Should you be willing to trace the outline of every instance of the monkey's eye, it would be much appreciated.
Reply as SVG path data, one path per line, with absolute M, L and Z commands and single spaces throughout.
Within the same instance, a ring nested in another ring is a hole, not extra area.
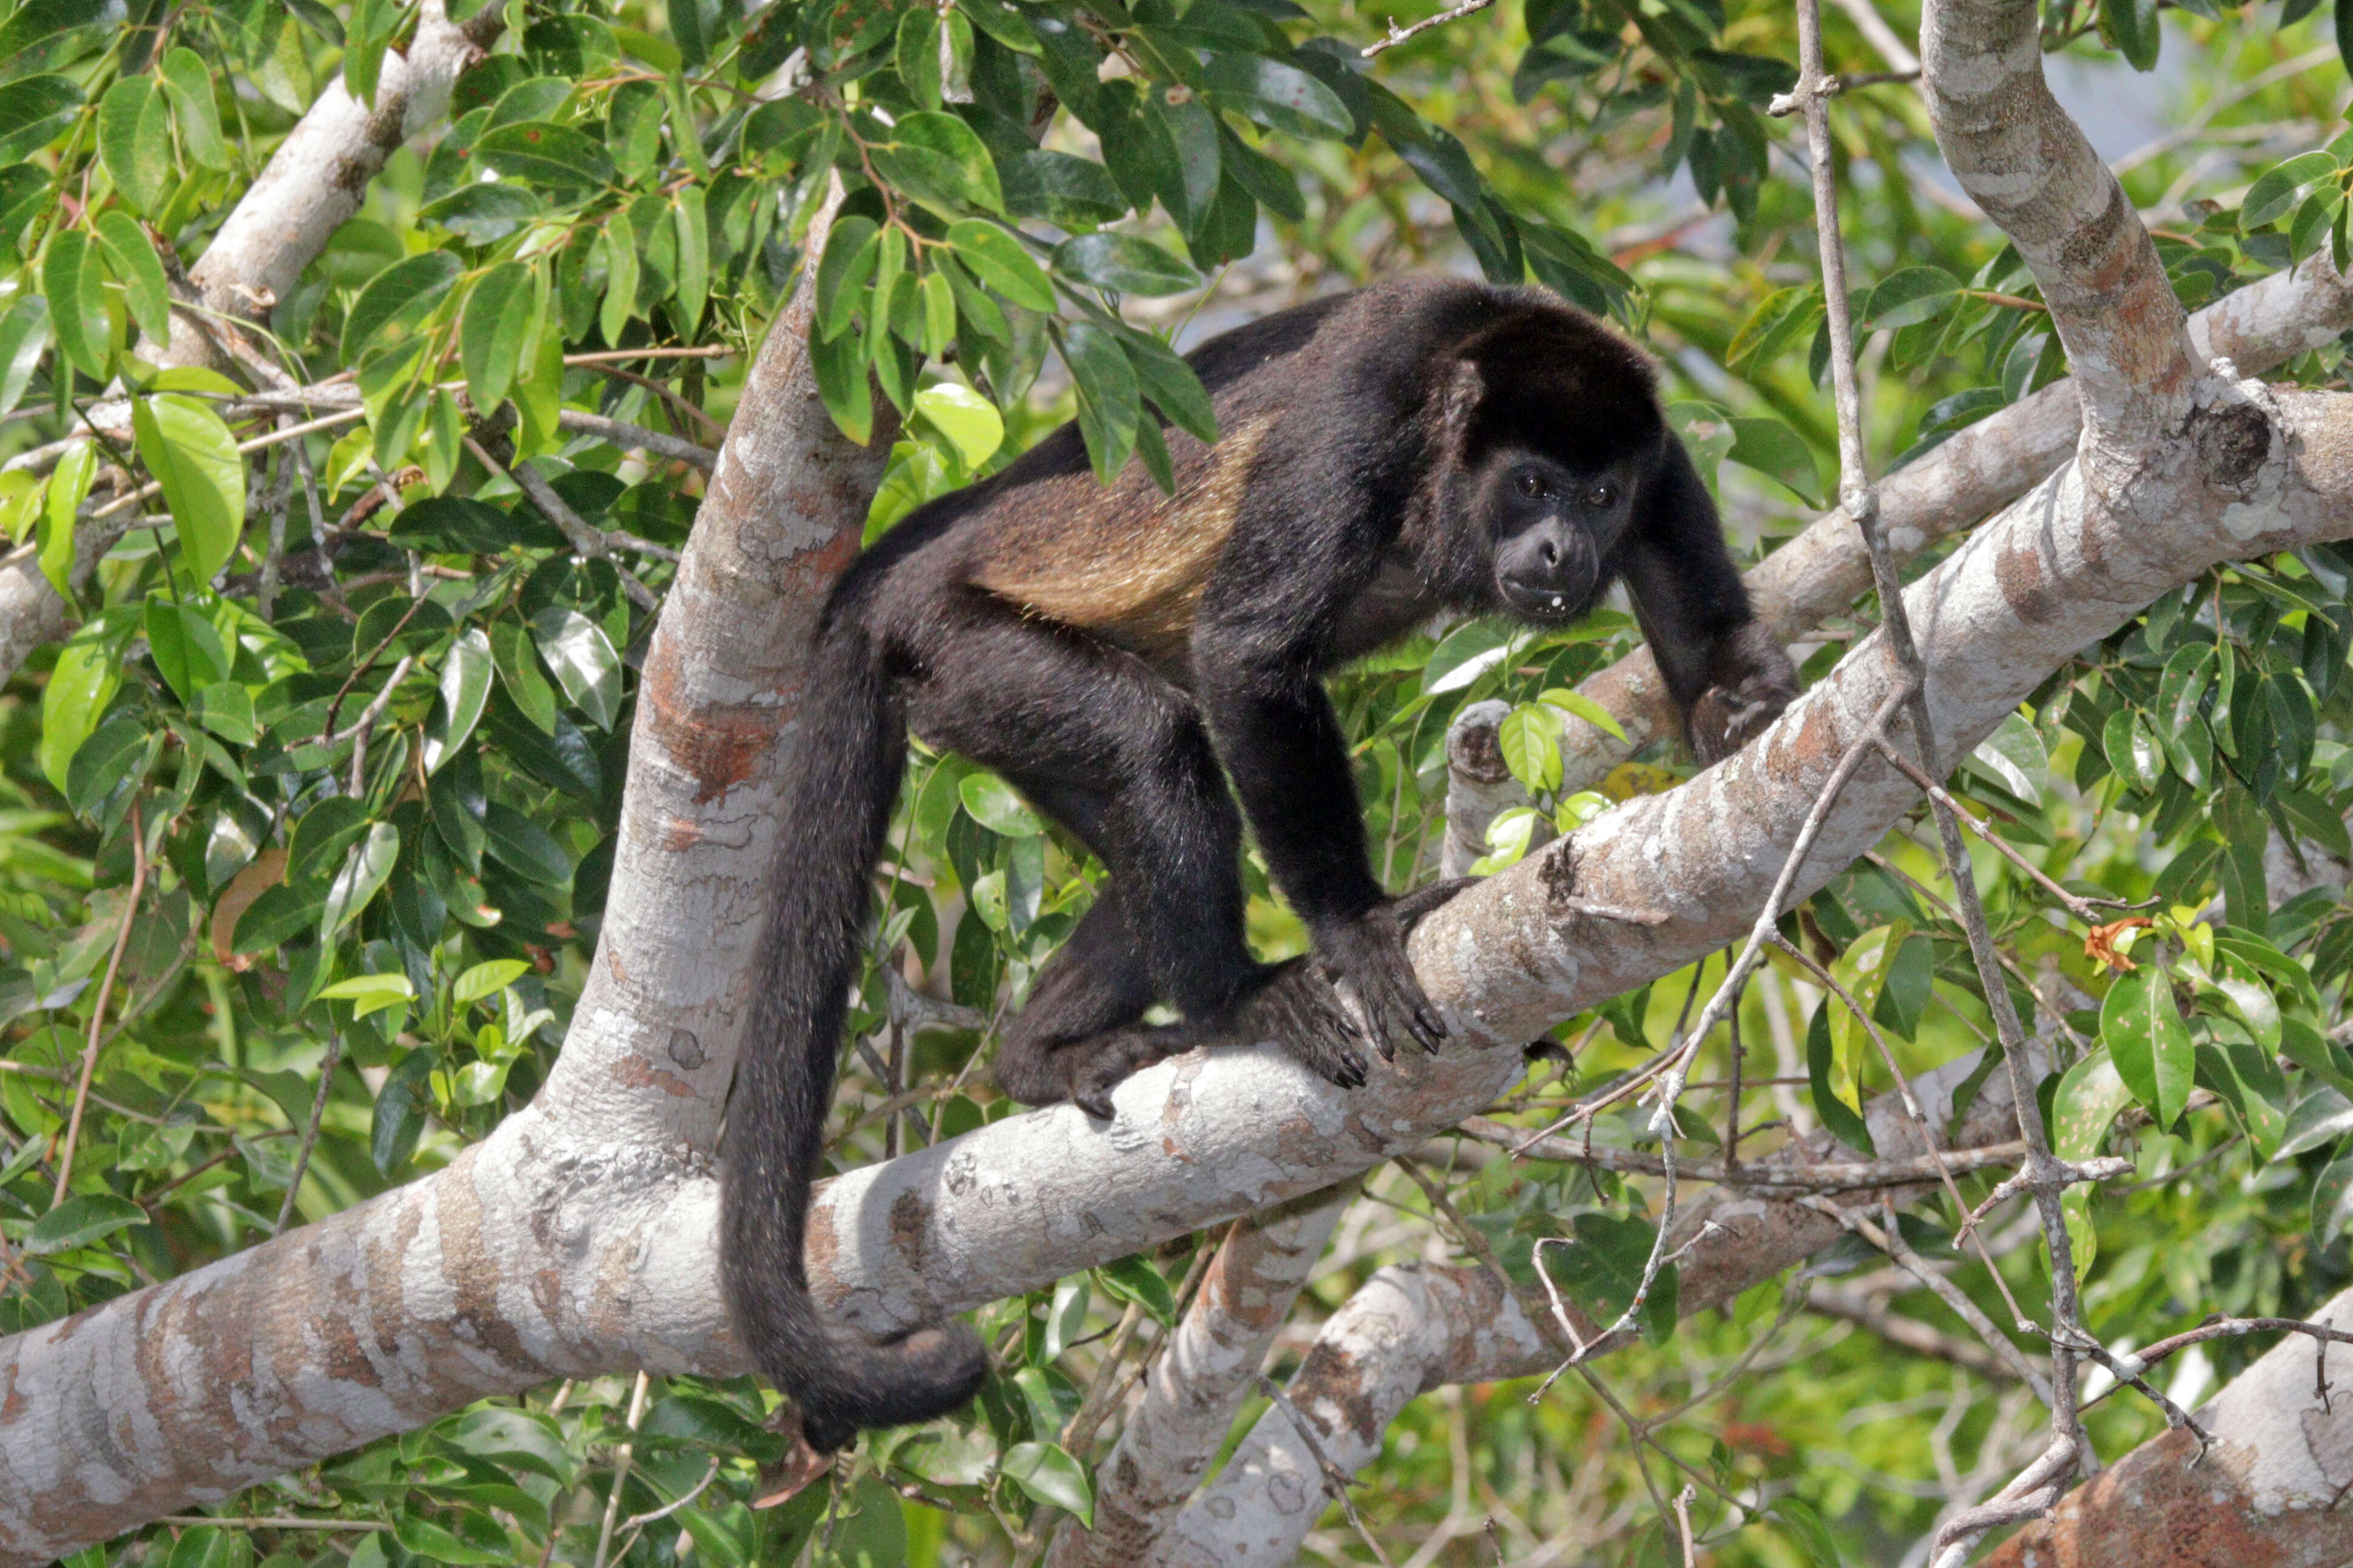
M 1534 471 L 1525 471 L 1518 476 L 1517 486 L 1522 494 L 1532 499 L 1539 499 L 1551 495 L 1551 487 L 1541 474 Z
M 1608 483 L 1595 485 L 1585 496 L 1586 504 L 1596 509 L 1604 508 L 1614 503 L 1618 493 L 1615 486 Z

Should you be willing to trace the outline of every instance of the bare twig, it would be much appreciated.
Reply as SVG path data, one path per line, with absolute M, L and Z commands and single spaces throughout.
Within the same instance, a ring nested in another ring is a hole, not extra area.
M 1487 9 L 1494 0 L 1462 0 L 1459 4 L 1440 13 L 1401 28 L 1392 17 L 1388 22 L 1385 37 L 1362 49 L 1361 58 L 1369 58 L 1408 41 L 1421 33 Z
M 103 1020 L 122 961 L 150 869 L 139 804 L 135 800 L 131 803 L 129 819 L 133 862 L 132 878 L 107 967 L 91 1015 L 88 1042 L 58 1160 L 52 1207 L 67 1200 L 78 1142 L 100 1053 Z
M 294 1211 L 298 1193 L 319 1134 L 330 1094 L 332 1078 L 339 1063 L 342 1048 L 340 1031 L 330 1026 L 328 1044 L 320 1071 L 318 1086 L 282 1202 L 270 1234 L 280 1234 Z
M 594 1568 L 605 1568 L 617 1522 L 623 1492 L 633 1465 L 634 1443 L 626 1440 L 617 1447 L 614 1477 L 609 1490 L 594 1561 Z M 641 1421 L 649 1394 L 649 1374 L 641 1369 L 636 1375 L 626 1419 L 627 1429 L 634 1434 Z

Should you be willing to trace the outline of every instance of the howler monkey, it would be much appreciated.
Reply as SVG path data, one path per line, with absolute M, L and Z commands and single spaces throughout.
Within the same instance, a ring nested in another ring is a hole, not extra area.
M 1445 611 L 1504 613 L 1537 626 L 1573 621 L 1622 579 L 1699 756 L 1713 761 L 1760 729 L 1796 692 L 1791 664 L 1755 621 L 1706 489 L 1663 418 L 1645 358 L 1591 318 L 1540 292 L 1416 279 L 1291 308 L 1208 342 L 1189 357 L 1218 412 L 1217 445 L 1166 430 L 1176 490 L 1166 497 L 1135 466 L 1108 489 L 1092 478 L 1079 429 L 1066 426 L 997 475 L 919 508 L 860 556 L 832 593 L 815 640 L 729 1140 L 722 1251 L 735 1330 L 764 1372 L 797 1402 L 809 1443 L 831 1450 L 866 1428 L 929 1420 L 965 1402 L 987 1369 L 978 1338 L 954 1321 L 877 1346 L 828 1325 L 809 1297 L 802 1259 L 806 1211 L 876 864 L 902 776 L 907 730 L 1001 772 L 1103 861 L 1108 881 L 1008 1030 L 995 1066 L 1001 1087 L 1030 1104 L 1067 1099 L 1108 1118 L 1112 1086 L 1135 1068 L 1222 1033 L 1274 1039 L 1335 1084 L 1364 1082 L 1363 1039 L 1323 971 L 1350 981 L 1374 1045 L 1387 1055 L 1400 1038 L 1435 1051 L 1446 1028 L 1407 961 L 1405 930 L 1452 886 L 1392 901 L 1370 871 L 1346 746 L 1318 677 Z M 1280 889 L 1311 931 L 1317 963 L 1261 964 L 1246 945 L 1239 852 L 1246 821 Z M 1172 1005 L 1180 1023 L 1145 1024 L 1155 1001 Z

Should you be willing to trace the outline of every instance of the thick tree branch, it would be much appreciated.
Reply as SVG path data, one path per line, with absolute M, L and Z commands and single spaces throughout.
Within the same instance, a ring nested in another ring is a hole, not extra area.
M 2347 1561 L 2353 1527 L 2347 1515 L 2348 1488 L 2353 1488 L 2353 1347 L 2289 1335 L 2192 1415 L 2214 1438 L 2206 1451 L 2188 1429 L 2170 1431 L 2135 1450 L 2060 1502 L 2052 1519 L 2029 1523 L 1984 1559 L 1984 1568 L 2336 1568 Z M 2313 1319 L 2341 1329 L 2353 1328 L 2353 1290 L 2333 1298 Z
M 1213 1462 L 1265 1356 L 1356 1188 L 1348 1184 L 1237 1224 L 1221 1246 L 1190 1308 L 1150 1371 L 1142 1400 L 1128 1417 L 1113 1453 L 1098 1469 L 1093 1528 L 1090 1531 L 1067 1519 L 1056 1533 L 1047 1568 L 1133 1568 L 1151 1556 L 1161 1536 Z
M 889 434 L 864 451 L 843 443 L 816 397 L 806 363 L 807 288 L 771 327 L 644 667 L 606 925 L 562 1054 L 539 1098 L 436 1175 L 200 1270 L 1 1341 L 0 1562 L 28 1564 L 495 1393 L 512 1393 L 553 1376 L 734 1363 L 711 1260 L 717 1214 L 712 1160 L 747 1000 L 751 944 L 769 899 L 766 870 L 809 628 L 830 582 L 855 552 Z M 810 254 L 821 249 L 828 212 L 811 224 Z
M 2140 217 L 2120 185 L 2050 91 L 2042 71 L 2039 11 L 2032 0 L 1934 0 L 1924 8 L 1922 28 L 1923 91 L 1944 157 L 1964 189 L 2011 239 L 2037 279 L 2070 358 L 2093 445 L 2126 461 L 2178 429 L 2190 411 L 2193 384 L 2201 367 L 2183 324 L 2183 313 Z

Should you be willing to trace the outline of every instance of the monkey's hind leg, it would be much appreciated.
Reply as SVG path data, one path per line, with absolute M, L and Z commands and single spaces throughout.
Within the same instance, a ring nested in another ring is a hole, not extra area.
M 1042 969 L 1023 1011 L 1008 1028 L 994 1064 L 994 1078 L 1006 1094 L 1025 1104 L 1044 1105 L 1071 1099 L 1092 1115 L 1109 1119 L 1113 1115 L 1109 1091 L 1130 1074 L 1190 1044 L 1183 1029 L 1143 1025 L 1139 1021 L 1155 998 L 1144 956 L 1127 923 L 1116 885 L 1107 885 L 1071 937 Z

